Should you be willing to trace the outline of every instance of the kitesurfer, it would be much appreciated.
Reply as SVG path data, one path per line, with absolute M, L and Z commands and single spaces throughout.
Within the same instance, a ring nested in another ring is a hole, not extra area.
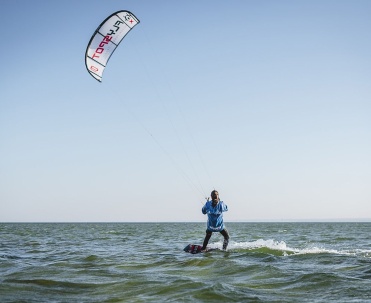
M 208 215 L 206 235 L 203 243 L 202 250 L 206 250 L 207 245 L 211 236 L 213 232 L 219 232 L 223 235 L 224 239 L 223 246 L 223 250 L 226 250 L 228 245 L 229 239 L 229 234 L 227 230 L 224 225 L 223 218 L 223 212 L 228 211 L 227 205 L 222 201 L 220 201 L 218 191 L 214 190 L 211 193 L 211 197 L 212 201 L 208 200 L 202 208 L 202 213 Z

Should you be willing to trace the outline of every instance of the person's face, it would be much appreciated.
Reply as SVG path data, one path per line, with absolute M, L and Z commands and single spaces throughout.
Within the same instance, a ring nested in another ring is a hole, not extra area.
M 211 196 L 213 200 L 217 200 L 219 197 L 219 195 L 217 191 L 216 191 L 212 193 Z

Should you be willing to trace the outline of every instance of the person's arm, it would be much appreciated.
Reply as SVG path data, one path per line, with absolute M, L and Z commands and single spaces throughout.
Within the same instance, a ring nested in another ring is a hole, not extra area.
M 223 201 L 222 203 L 222 210 L 223 212 L 228 211 L 228 207 Z
M 202 208 L 202 213 L 205 214 L 207 213 L 207 204 L 205 204 Z

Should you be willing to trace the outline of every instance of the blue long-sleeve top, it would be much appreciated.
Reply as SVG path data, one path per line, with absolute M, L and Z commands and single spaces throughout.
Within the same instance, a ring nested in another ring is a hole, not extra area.
M 212 201 L 207 201 L 203 207 L 202 208 L 202 213 L 208 215 L 207 230 L 214 232 L 218 232 L 223 230 L 224 228 L 223 216 L 223 212 L 228 211 L 228 207 L 223 201 L 219 201 L 214 207 Z

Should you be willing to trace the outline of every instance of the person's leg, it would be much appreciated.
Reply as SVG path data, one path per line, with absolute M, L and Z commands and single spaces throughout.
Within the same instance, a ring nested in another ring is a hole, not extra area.
M 202 250 L 205 250 L 209 241 L 210 237 L 211 237 L 212 233 L 211 231 L 206 230 L 206 235 L 203 243 Z
M 226 250 L 229 242 L 229 234 L 227 230 L 228 229 L 225 229 L 220 232 L 223 235 L 224 239 L 223 246 L 223 250 Z

